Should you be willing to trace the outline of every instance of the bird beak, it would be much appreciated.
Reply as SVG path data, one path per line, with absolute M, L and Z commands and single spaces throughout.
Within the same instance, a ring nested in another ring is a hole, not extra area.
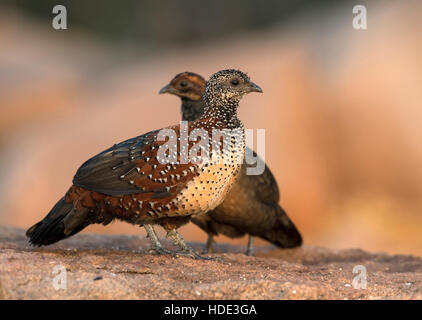
M 173 87 L 169 86 L 171 85 L 169 84 L 165 86 L 159 91 L 159 95 L 160 94 L 168 93 L 175 94 L 175 89 L 174 91 Z
M 263 92 L 261 88 L 259 86 L 252 82 L 249 82 L 249 85 L 247 93 L 248 92 L 257 92 L 261 93 Z

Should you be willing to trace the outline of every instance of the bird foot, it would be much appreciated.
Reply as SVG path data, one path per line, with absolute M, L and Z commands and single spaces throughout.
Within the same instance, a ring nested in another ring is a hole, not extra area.
M 146 224 L 148 225 L 144 225 L 144 227 L 147 232 L 147 236 L 150 240 L 152 242 L 152 246 L 149 251 L 153 251 L 161 255 L 174 255 L 174 252 L 170 250 L 164 249 L 160 241 L 159 240 L 157 235 L 152 225 Z
M 170 250 L 165 249 L 162 247 L 156 247 L 154 246 L 149 249 L 150 254 L 151 253 L 155 253 L 159 255 L 175 255 L 175 252 L 174 252 Z
M 189 257 L 194 259 L 209 260 L 218 260 L 217 258 L 205 256 L 200 255 L 193 251 L 175 251 L 169 250 L 162 248 L 157 248 L 153 247 L 148 251 L 152 253 L 154 253 L 153 252 L 159 255 L 169 255 L 176 258 L 177 257 Z
M 221 260 L 215 257 L 204 256 L 199 254 L 192 250 L 193 251 L 178 251 L 174 253 L 178 256 L 183 256 L 190 257 L 194 259 L 203 260 L 207 260 L 214 261 Z
M 250 256 L 254 256 L 254 252 L 252 248 L 252 250 L 249 249 L 249 247 L 245 253 L 245 255 Z
M 167 236 L 168 238 L 172 239 L 175 244 L 181 248 L 181 251 L 176 252 L 177 255 L 184 256 L 188 256 L 194 259 L 209 260 L 218 260 L 217 258 L 205 256 L 200 255 L 193 250 L 184 240 L 180 234 L 174 229 L 168 231 Z

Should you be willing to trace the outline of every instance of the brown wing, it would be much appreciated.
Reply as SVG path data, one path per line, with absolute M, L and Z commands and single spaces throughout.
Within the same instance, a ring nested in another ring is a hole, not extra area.
M 144 193 L 153 198 L 164 198 L 177 194 L 191 178 L 197 175 L 197 165 L 191 164 L 162 164 L 157 159 L 157 153 L 161 144 L 167 141 L 157 141 L 157 136 L 158 130 L 139 136 L 119 143 L 95 156 L 84 163 L 78 170 L 74 177 L 73 182 L 75 186 L 107 195 L 118 196 L 133 194 L 140 194 Z M 178 136 L 180 130 L 179 126 L 169 127 L 174 130 Z
M 120 195 L 129 194 L 142 191 L 137 185 L 129 183 L 128 178 L 135 169 L 136 171 L 137 162 L 142 159 L 146 144 L 151 142 L 151 138 L 155 131 L 127 140 L 115 145 L 86 161 L 77 171 L 73 179 L 73 184 L 80 187 L 90 190 L 110 195 Z

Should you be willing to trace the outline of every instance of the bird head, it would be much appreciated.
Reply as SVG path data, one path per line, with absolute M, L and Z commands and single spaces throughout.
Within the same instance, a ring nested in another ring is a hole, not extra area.
M 203 94 L 205 90 L 205 79 L 199 75 L 195 73 L 189 72 L 184 72 L 178 74 L 164 87 L 158 92 L 161 94 L 168 93 L 190 100 L 194 101 L 198 101 L 202 99 Z
M 232 69 L 226 69 L 218 72 L 212 75 L 206 84 L 205 95 L 207 102 L 212 105 L 238 104 L 243 95 L 253 92 L 263 92 L 261 88 L 250 80 L 250 78 L 244 73 L 238 70 Z

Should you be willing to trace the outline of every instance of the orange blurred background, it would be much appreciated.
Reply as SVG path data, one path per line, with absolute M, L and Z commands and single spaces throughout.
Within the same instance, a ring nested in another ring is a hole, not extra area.
M 265 94 L 247 96 L 241 103 L 240 116 L 247 128 L 264 128 L 266 132 L 266 160 L 277 180 L 281 191 L 281 203 L 302 233 L 305 243 L 336 248 L 360 247 L 367 250 L 422 255 L 422 40 L 422 2 L 410 1 L 375 1 L 368 5 L 368 29 L 360 32 L 352 28 L 352 4 L 348 2 L 298 13 L 286 22 L 262 29 L 250 29 L 210 39 L 144 48 L 129 42 L 108 42 L 80 27 L 57 31 L 51 27 L 51 20 L 37 18 L 24 13 L 11 4 L 1 6 L 0 12 L 0 224 L 27 228 L 43 217 L 70 186 L 74 173 L 85 160 L 119 141 L 178 122 L 180 118 L 180 101 L 174 96 L 157 94 L 177 72 L 194 71 L 206 77 L 221 69 L 236 68 L 248 72 L 252 80 L 263 88 Z M 90 226 L 83 232 L 145 234 L 142 228 L 119 222 L 108 226 Z M 181 234 L 189 241 L 203 241 L 207 236 L 193 224 L 181 228 Z M 218 236 L 217 242 L 247 243 L 245 238 L 234 240 Z

